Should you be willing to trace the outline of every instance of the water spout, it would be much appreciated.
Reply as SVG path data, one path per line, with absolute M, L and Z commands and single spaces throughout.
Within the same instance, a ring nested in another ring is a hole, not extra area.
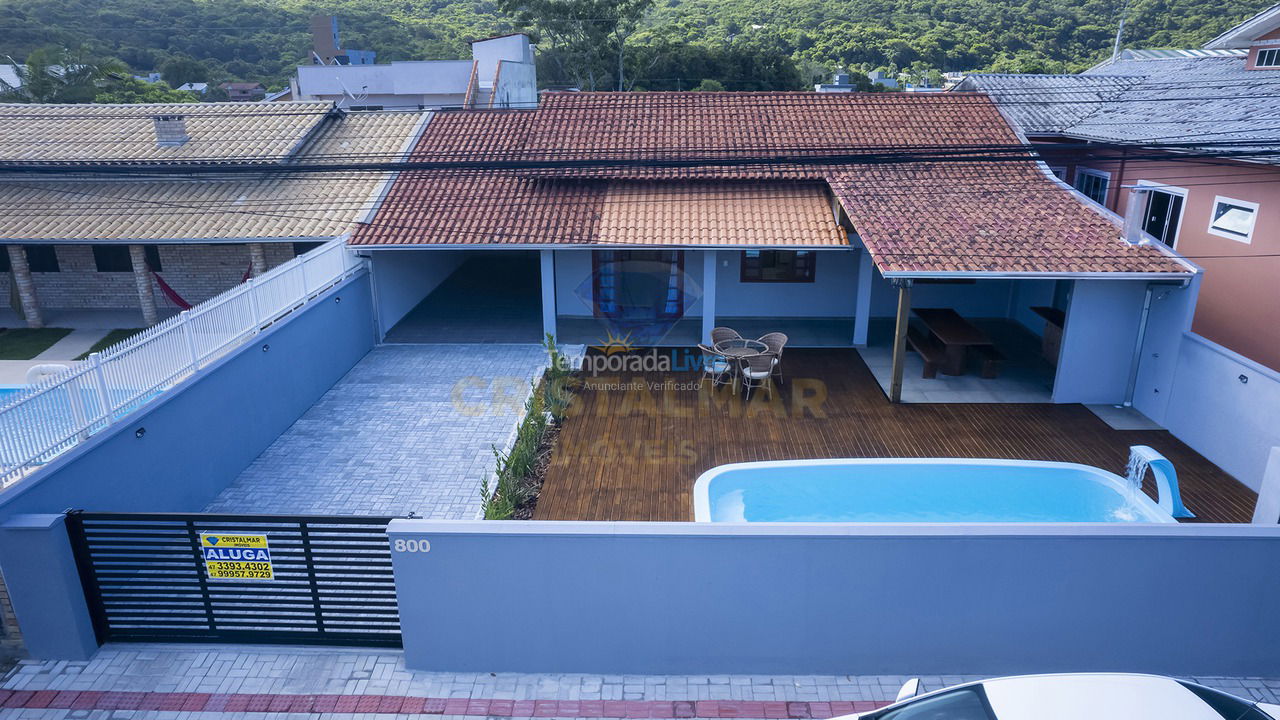
M 1195 518 L 1194 514 L 1185 508 L 1181 501 L 1176 472 L 1171 462 L 1150 446 L 1131 446 L 1126 471 L 1126 478 L 1131 492 L 1136 493 L 1141 492 L 1141 485 L 1149 469 L 1154 473 L 1157 487 L 1157 504 L 1174 518 Z

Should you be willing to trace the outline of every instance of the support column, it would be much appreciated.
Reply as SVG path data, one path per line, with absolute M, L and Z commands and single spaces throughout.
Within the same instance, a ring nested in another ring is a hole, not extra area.
M 4 570 L 4 579 L 27 650 L 35 659 L 79 661 L 88 660 L 97 650 L 98 644 L 73 553 L 63 515 L 14 515 L 0 527 L 0 563 Z
M 1280 446 L 1271 448 L 1268 460 L 1260 487 L 1252 520 L 1253 524 L 1271 525 L 1280 524 Z
M 7 252 L 9 257 L 13 281 L 16 287 L 22 313 L 29 328 L 42 328 L 44 325 L 25 249 L 19 245 L 7 245 Z
M 158 323 L 158 312 L 153 290 L 153 285 L 151 277 L 151 269 L 147 263 L 144 245 L 129 245 L 130 258 L 144 324 L 150 326 Z
M 549 334 L 554 340 L 557 336 L 557 319 L 554 251 L 545 249 L 540 251 L 542 316 L 544 339 Z
M 898 280 L 894 282 L 898 289 L 898 299 L 892 360 L 892 376 L 889 397 L 890 401 L 894 403 L 900 402 L 904 369 L 905 347 L 910 308 L 910 280 Z
M 701 342 L 711 344 L 711 331 L 716 325 L 716 283 L 719 260 L 717 250 L 705 250 L 703 254 L 702 323 Z
M 261 243 L 248 243 L 251 266 L 251 273 L 252 277 L 257 277 L 265 273 L 267 268 L 265 245 Z
M 865 347 L 867 343 L 874 266 L 869 252 L 864 248 L 860 250 L 858 281 L 856 291 L 856 301 L 853 345 L 860 347 Z

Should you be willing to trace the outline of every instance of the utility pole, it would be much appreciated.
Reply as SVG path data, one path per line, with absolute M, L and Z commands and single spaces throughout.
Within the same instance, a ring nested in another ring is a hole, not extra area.
M 1122 47 L 1123 34 L 1125 22 L 1129 5 L 1129 0 L 1127 0 L 1121 10 L 1119 22 L 1114 44 L 1111 59 L 1112 62 L 1116 61 L 1120 54 Z

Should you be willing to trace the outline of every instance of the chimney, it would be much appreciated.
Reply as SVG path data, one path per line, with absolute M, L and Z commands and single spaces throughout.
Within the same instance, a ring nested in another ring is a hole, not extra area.
M 184 115 L 159 115 L 153 117 L 153 121 L 157 147 L 174 147 L 184 145 L 190 138 L 186 131 Z

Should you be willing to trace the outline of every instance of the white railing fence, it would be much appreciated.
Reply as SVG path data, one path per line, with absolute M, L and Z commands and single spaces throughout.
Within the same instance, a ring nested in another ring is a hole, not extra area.
M 88 438 L 206 366 L 363 267 L 363 261 L 348 250 L 342 238 L 330 242 L 108 348 L 73 367 L 27 387 L 0 408 L 0 487 L 7 487 L 37 467 Z

